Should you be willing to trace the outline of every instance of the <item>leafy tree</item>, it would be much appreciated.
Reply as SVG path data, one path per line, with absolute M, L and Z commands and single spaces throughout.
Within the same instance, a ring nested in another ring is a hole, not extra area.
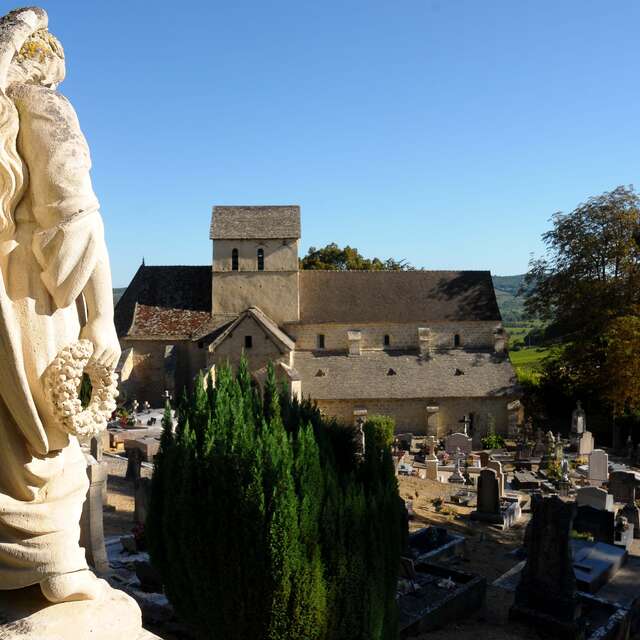
M 623 316 L 615 319 L 610 322 L 604 335 L 606 357 L 604 367 L 604 376 L 605 384 L 603 394 L 611 405 L 616 416 L 628 413 L 640 413 L 640 311 L 632 316 Z
M 321 248 L 310 247 L 306 256 L 300 260 L 301 269 L 318 270 L 331 270 L 340 271 L 359 270 L 392 271 L 415 270 L 413 266 L 405 260 L 397 260 L 390 258 L 383 260 L 376 258 L 369 259 L 364 257 L 358 252 L 357 248 L 353 248 L 348 245 L 341 249 L 336 243 L 331 243 Z
M 637 362 L 631 351 L 636 343 L 636 323 L 640 306 L 640 196 L 630 187 L 621 187 L 590 199 L 568 214 L 556 213 L 553 217 L 553 228 L 542 236 L 547 248 L 546 256 L 532 261 L 525 281 L 528 312 L 549 323 L 546 334 L 562 342 L 544 362 L 539 388 L 533 389 L 525 401 L 530 406 L 543 407 L 547 414 L 563 407 L 568 411 L 578 397 L 584 401 L 588 411 L 602 412 L 604 406 L 610 415 L 630 410 L 636 405 L 637 389 L 632 382 L 637 374 Z
M 546 256 L 532 261 L 524 284 L 528 288 L 526 306 L 530 313 L 546 320 L 566 339 L 592 338 L 602 333 L 610 318 L 626 315 L 640 303 L 640 197 L 631 187 L 621 187 L 590 199 L 569 214 L 557 213 L 552 217 L 554 228 L 542 235 L 548 251 Z

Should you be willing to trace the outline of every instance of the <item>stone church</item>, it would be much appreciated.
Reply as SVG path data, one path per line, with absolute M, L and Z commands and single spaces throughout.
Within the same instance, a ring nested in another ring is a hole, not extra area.
M 506 338 L 489 271 L 319 271 L 299 269 L 300 210 L 298 206 L 215 206 L 209 234 L 213 244 L 212 266 L 141 266 L 116 307 L 116 325 L 124 351 L 119 365 L 123 395 L 159 406 L 166 391 L 173 395 L 190 386 L 199 371 L 213 372 L 221 363 L 237 363 L 242 352 L 246 353 L 252 374 L 259 384 L 264 378 L 268 362 L 275 362 L 278 376 L 285 379 L 294 394 L 314 399 L 323 412 L 351 424 L 375 413 L 395 417 L 398 432 L 411 432 L 442 436 L 461 429 L 465 419 L 471 431 L 484 432 L 490 423 L 501 433 L 519 420 L 520 409 L 515 375 L 506 353 Z

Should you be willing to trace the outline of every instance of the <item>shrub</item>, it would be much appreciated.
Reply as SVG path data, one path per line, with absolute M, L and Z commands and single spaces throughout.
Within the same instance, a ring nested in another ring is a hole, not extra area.
M 395 429 L 395 421 L 391 416 L 377 415 L 370 415 L 364 425 L 365 435 L 369 429 L 368 437 L 375 443 L 376 448 L 381 449 L 389 447 L 393 444 Z
M 286 389 L 278 389 L 271 366 L 263 394 L 254 390 L 244 360 L 234 378 L 229 368 L 219 369 L 215 388 L 198 379 L 193 395 L 180 399 L 177 427 L 174 434 L 170 410 L 165 411 L 163 434 L 152 483 L 152 495 L 145 530 L 153 562 L 163 578 L 166 593 L 179 615 L 197 627 L 198 637 L 219 640 L 285 640 L 289 639 L 322 640 L 390 640 L 397 637 L 396 587 L 400 553 L 407 536 L 406 512 L 399 497 L 390 451 L 368 433 L 364 461 L 358 462 L 351 430 L 323 417 L 312 403 L 292 400 Z
M 481 439 L 481 442 L 483 449 L 498 449 L 503 448 L 505 444 L 505 438 L 501 435 L 495 433 L 495 419 L 493 415 L 489 413 L 487 420 L 487 435 Z

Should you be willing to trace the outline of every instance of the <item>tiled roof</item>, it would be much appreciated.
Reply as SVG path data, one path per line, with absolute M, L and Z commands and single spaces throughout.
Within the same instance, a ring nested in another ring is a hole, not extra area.
M 474 321 L 500 321 L 500 315 L 491 278 L 490 271 L 339 271 L 301 270 L 300 275 L 300 323 L 405 322 Z
M 422 360 L 417 356 L 405 352 L 365 351 L 359 356 L 329 354 L 325 355 L 318 352 L 295 352 L 294 365 L 302 380 L 302 394 L 317 400 L 361 399 L 389 398 L 394 399 L 461 397 L 514 396 L 517 392 L 516 377 L 508 358 L 485 352 L 470 352 L 459 350 L 436 352 L 429 360 Z
M 189 339 L 202 332 L 203 327 L 209 327 L 211 319 L 211 266 L 148 266 L 142 265 L 115 307 L 115 324 L 119 336 L 136 337 L 150 339 Z
M 300 238 L 301 231 L 300 224 L 300 207 L 292 205 L 284 206 L 217 206 L 213 208 L 210 231 L 210 239 L 283 239 Z

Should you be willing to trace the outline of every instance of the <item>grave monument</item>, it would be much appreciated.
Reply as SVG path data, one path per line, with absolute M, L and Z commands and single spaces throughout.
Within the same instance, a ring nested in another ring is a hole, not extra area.
M 94 575 L 87 566 L 84 549 L 79 545 L 81 512 L 89 485 L 85 459 L 77 437 L 94 435 L 105 428 L 107 420 L 115 408 L 116 378 L 113 372 L 121 351 L 113 324 L 111 275 L 98 202 L 91 185 L 89 150 L 72 106 L 56 89 L 65 76 L 64 52 L 58 40 L 48 30 L 47 13 L 38 7 L 12 11 L 0 20 L 0 347 L 0 590 L 1 637 L 6 638 L 143 638 L 140 610 L 133 600 Z M 91 379 L 93 391 L 89 404 L 84 410 L 77 394 L 84 371 Z
M 521 580 L 516 591 L 515 602 L 510 611 L 510 618 L 525 621 L 539 628 L 543 628 L 551 635 L 565 635 L 572 638 L 578 636 L 581 607 L 577 596 L 576 583 L 569 537 L 575 512 L 574 504 L 564 502 L 556 496 L 534 500 L 532 504 L 533 515 L 526 537 L 527 562 L 523 570 Z

